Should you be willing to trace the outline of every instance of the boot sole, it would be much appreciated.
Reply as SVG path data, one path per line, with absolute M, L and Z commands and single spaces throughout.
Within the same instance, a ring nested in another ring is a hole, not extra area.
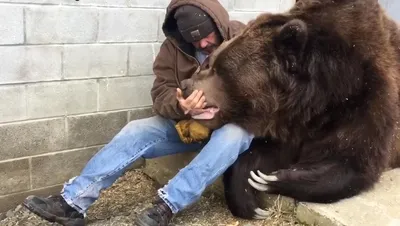
M 158 223 L 153 220 L 153 219 L 147 217 L 147 220 L 145 216 L 144 218 L 143 215 L 138 215 L 136 219 L 134 221 L 136 226 L 166 226 L 171 224 L 168 223 L 167 225 Z
M 38 216 L 50 222 L 56 222 L 62 225 L 67 226 L 84 226 L 85 224 L 85 220 L 83 219 L 73 219 L 61 217 L 59 217 L 48 212 L 35 205 L 34 203 L 30 202 L 33 197 L 34 196 L 29 196 L 23 201 L 23 205 L 29 210 Z
M 149 226 L 149 224 L 143 221 L 139 218 L 135 219 L 135 225 L 138 226 Z

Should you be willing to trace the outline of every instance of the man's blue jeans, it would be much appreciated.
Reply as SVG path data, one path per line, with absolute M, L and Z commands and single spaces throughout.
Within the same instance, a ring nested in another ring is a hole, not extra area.
M 158 116 L 149 118 L 131 121 L 106 145 L 89 161 L 79 176 L 73 178 L 65 184 L 61 194 L 69 205 L 83 213 L 98 199 L 100 191 L 112 185 L 125 171 L 131 164 L 141 157 L 146 159 L 202 149 L 196 157 L 162 188 L 158 189 L 158 194 L 168 205 L 174 214 L 198 200 L 205 188 L 213 182 L 238 158 L 239 154 L 247 150 L 254 136 L 237 126 L 230 123 L 213 132 L 208 143 L 204 145 L 199 143 L 187 144 L 181 142 L 175 127 L 175 122 Z

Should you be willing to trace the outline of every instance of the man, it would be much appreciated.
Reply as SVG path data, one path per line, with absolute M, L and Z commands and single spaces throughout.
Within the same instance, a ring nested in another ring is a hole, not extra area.
M 158 201 L 150 208 L 143 211 L 138 217 L 136 223 L 141 226 L 159 225 L 167 225 L 174 214 L 198 200 L 205 189 L 209 185 L 229 167 L 237 158 L 239 154 L 247 150 L 252 140 L 253 136 L 237 126 L 229 124 L 217 130 L 213 131 L 207 144 L 196 143 L 186 144 L 181 141 L 175 128 L 175 123 L 190 116 L 193 109 L 202 108 L 206 105 L 206 101 L 201 91 L 195 92 L 185 100 L 182 96 L 182 92 L 178 87 L 181 80 L 188 78 L 205 62 L 207 57 L 223 41 L 231 38 L 245 25 L 235 21 L 229 21 L 228 13 L 217 0 L 172 0 L 168 7 L 162 29 L 167 38 L 163 43 L 153 65 L 156 78 L 151 92 L 154 110 L 158 115 L 154 117 L 132 121 L 127 125 L 87 163 L 81 174 L 67 182 L 59 195 L 46 198 L 31 196 L 24 201 L 24 205 L 33 212 L 45 219 L 67 225 L 84 225 L 84 215 L 87 210 L 96 200 L 102 190 L 112 185 L 125 171 L 132 164 L 140 157 L 152 158 L 201 149 L 200 153 L 184 168 L 162 188 L 158 189 Z

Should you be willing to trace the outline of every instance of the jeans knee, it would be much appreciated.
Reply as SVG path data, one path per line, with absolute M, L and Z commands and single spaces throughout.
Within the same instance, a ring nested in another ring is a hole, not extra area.
M 250 144 L 254 137 L 254 135 L 250 133 L 241 127 L 236 125 L 237 124 L 227 124 L 215 131 L 214 130 L 215 135 L 219 136 L 227 142 L 238 142 L 242 144 L 247 149 L 250 145 Z
M 235 124 L 227 124 L 220 128 L 220 131 L 228 136 L 229 139 L 252 139 L 253 136 L 247 131 L 241 127 Z
M 127 123 L 122 129 L 119 134 L 122 135 L 123 133 L 123 135 L 135 133 L 135 131 L 142 130 L 146 128 L 146 119 L 139 119 L 137 120 L 133 120 Z
M 133 136 L 137 137 L 142 135 L 146 136 L 151 134 L 162 128 L 166 126 L 165 120 L 167 120 L 158 116 L 154 116 L 154 117 L 145 118 L 141 119 L 133 120 L 126 124 L 119 133 L 118 136 Z

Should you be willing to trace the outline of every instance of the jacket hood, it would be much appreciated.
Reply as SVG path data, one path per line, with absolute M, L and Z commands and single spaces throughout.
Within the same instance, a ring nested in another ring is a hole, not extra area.
M 171 0 L 171 1 L 167 8 L 166 13 L 162 27 L 162 31 L 167 38 L 171 38 L 181 45 L 185 42 L 184 41 L 180 33 L 177 28 L 176 21 L 174 17 L 175 12 L 177 8 L 183 5 L 187 5 L 189 4 L 200 8 L 208 14 L 212 18 L 216 25 L 222 38 L 226 41 L 229 37 L 229 15 L 225 8 L 222 6 L 218 0 Z

